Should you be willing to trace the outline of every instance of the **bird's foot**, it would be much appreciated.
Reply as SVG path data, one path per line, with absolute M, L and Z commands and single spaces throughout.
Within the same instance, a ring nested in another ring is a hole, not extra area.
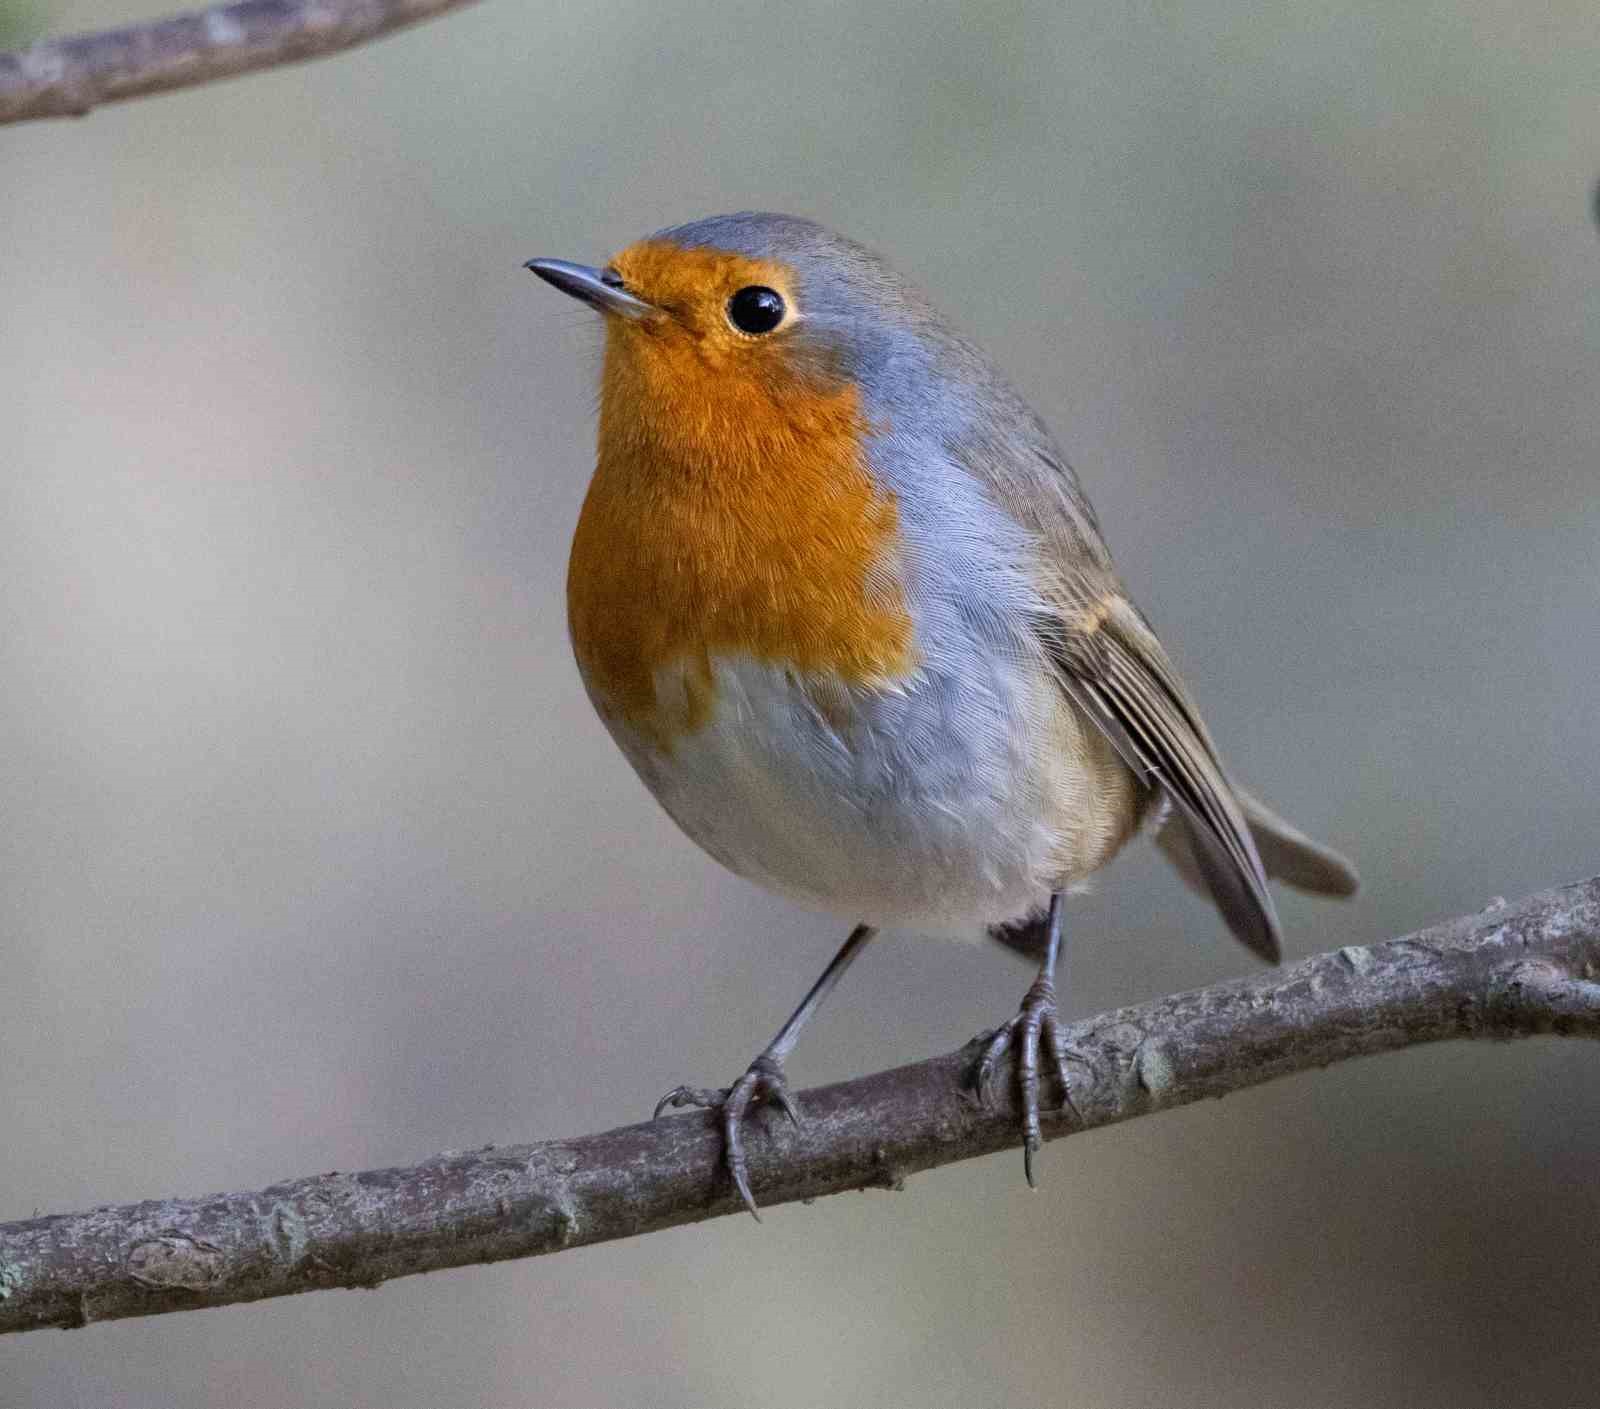
M 973 1081 L 979 1100 L 987 1107 L 993 1107 L 993 1084 L 1000 1067 L 1009 1058 L 1014 1064 L 1020 1090 L 1026 1179 L 1030 1187 L 1037 1187 L 1034 1169 L 1034 1155 L 1042 1146 L 1040 1111 L 1040 1046 L 1042 1037 L 1060 1086 L 1062 1108 L 1081 1124 L 1081 1117 L 1072 1101 L 1067 1066 L 1068 1058 L 1075 1055 L 1066 1042 L 1052 980 L 1041 975 L 1029 988 L 1015 1017 L 991 1035 L 974 1069 Z
M 790 1092 L 781 1060 L 764 1053 L 755 1059 L 733 1087 L 722 1089 L 676 1087 L 661 1098 L 655 1109 L 654 1119 L 670 1108 L 697 1107 L 718 1110 L 721 1116 L 724 1138 L 724 1159 L 735 1186 L 746 1208 L 760 1222 L 760 1216 L 750 1188 L 742 1130 L 744 1119 L 752 1107 L 767 1102 L 777 1105 L 798 1130 L 804 1117 Z

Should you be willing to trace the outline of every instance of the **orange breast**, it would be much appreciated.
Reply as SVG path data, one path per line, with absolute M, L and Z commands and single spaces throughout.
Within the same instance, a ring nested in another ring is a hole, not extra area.
M 689 340 L 616 327 L 609 332 L 602 386 L 598 465 L 576 530 L 568 576 L 569 625 L 579 663 L 601 706 L 669 748 L 672 737 L 703 725 L 713 705 L 712 657 L 735 652 L 858 685 L 890 683 L 914 668 L 911 623 L 898 577 L 896 504 L 870 478 L 861 458 L 862 423 L 853 387 L 819 390 L 796 382 L 770 361 L 710 362 Z

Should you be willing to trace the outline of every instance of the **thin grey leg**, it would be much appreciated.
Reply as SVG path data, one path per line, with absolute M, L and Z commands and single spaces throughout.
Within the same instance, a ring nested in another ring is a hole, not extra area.
M 1013 1051 L 1022 1109 L 1025 1173 L 1029 1187 L 1037 1187 L 1033 1158 L 1042 1145 L 1039 1092 L 1040 1088 L 1039 1057 L 1041 1035 L 1046 1043 L 1061 1089 L 1063 1106 L 1077 1116 L 1071 1101 L 1067 1067 L 1068 1052 L 1057 1006 L 1055 983 L 1062 946 L 1062 895 L 1058 891 L 1051 896 L 1047 918 L 1047 943 L 1039 972 L 1022 1001 L 1017 1016 L 992 1036 L 976 1069 L 976 1084 L 981 1099 L 988 1103 L 995 1073 L 1003 1057 Z
M 670 1108 L 689 1106 L 719 1109 L 722 1115 L 725 1159 L 735 1185 L 746 1207 L 759 1222 L 759 1213 L 748 1183 L 748 1169 L 742 1134 L 742 1123 L 751 1105 L 766 1099 L 777 1105 L 798 1129 L 803 1117 L 788 1087 L 784 1064 L 796 1044 L 799 1033 L 877 931 L 869 925 L 857 925 L 791 1016 L 731 1089 L 709 1089 L 680 1086 L 665 1094 L 655 1108 L 655 1118 Z

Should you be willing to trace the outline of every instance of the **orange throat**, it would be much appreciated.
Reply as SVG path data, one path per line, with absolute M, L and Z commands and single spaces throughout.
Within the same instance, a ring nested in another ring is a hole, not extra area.
M 609 331 L 602 386 L 598 463 L 576 530 L 568 574 L 569 627 L 580 668 L 602 712 L 629 724 L 663 747 L 707 722 L 714 706 L 714 658 L 741 654 L 849 686 L 889 685 L 915 668 L 911 623 L 899 579 L 897 504 L 874 484 L 863 463 L 861 415 L 853 386 L 816 390 L 767 363 L 749 367 L 706 357 L 694 343 L 630 327 Z

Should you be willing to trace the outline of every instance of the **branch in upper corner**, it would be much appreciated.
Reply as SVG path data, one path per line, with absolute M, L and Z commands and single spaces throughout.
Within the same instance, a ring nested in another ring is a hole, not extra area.
M 0 54 L 0 124 L 48 117 L 83 116 L 99 105 L 190 86 L 334 53 L 474 2 L 470 0 L 244 0 L 145 24 L 40 42 L 28 48 Z
M 334 1287 L 372 1287 L 391 1278 L 454 1266 L 544 1254 L 740 1211 L 722 1167 L 716 1117 L 700 1112 L 574 1139 L 442 1155 L 411 1168 L 316 1176 L 242 1194 L 150 1202 L 0 1225 L 0 1332 L 223 1305 Z M 1287 1074 L 1433 1040 L 1549 1034 L 1600 1037 L 1600 877 L 1371 947 L 1348 947 L 1274 972 L 1111 1012 L 1070 1026 L 1074 1104 L 1082 1124 L 1059 1112 L 1045 1127 L 1047 1140 L 1244 1088 Z M 965 1086 L 973 1048 L 802 1095 L 807 1123 L 799 1132 L 778 1121 L 750 1145 L 752 1182 L 763 1206 L 868 1187 L 898 1188 L 908 1174 L 1017 1145 L 1019 1134 L 1014 1106 L 980 1107 Z

